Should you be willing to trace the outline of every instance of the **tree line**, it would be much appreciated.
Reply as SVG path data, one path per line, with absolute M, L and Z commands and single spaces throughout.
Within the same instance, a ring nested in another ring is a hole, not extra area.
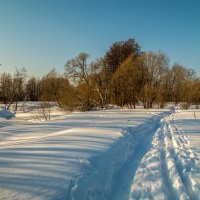
M 89 54 L 82 52 L 75 57 L 67 61 L 64 70 L 63 74 L 56 73 L 56 70 L 52 70 L 41 78 L 33 77 L 29 77 L 25 68 L 16 68 L 14 75 L 5 72 L 0 74 L 0 101 L 4 104 L 6 109 L 9 109 L 11 105 L 15 104 L 15 110 L 22 109 L 18 107 L 18 101 L 26 102 L 27 100 L 32 101 L 40 101 L 57 102 L 60 108 L 68 110 L 80 110 L 84 111 L 91 110 L 95 108 L 106 108 L 111 104 L 135 108 L 138 103 L 147 109 L 156 106 L 160 108 L 164 108 L 168 102 L 180 103 L 184 109 L 188 109 L 192 103 L 199 104 L 200 100 L 200 79 L 194 70 L 177 63 L 170 66 L 168 57 L 163 53 L 150 51 L 146 52 L 142 51 L 140 45 L 133 39 L 129 39 L 125 41 L 115 42 L 108 50 L 105 55 L 89 63 Z

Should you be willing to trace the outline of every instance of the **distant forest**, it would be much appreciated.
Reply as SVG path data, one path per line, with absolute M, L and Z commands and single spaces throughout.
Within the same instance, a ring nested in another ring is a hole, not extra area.
M 60 74 L 54 69 L 41 78 L 28 76 L 26 68 L 16 68 L 15 73 L 11 75 L 10 73 L 0 73 L 0 101 L 4 104 L 6 109 L 10 109 L 11 105 L 15 104 L 15 110 L 18 110 L 18 101 L 30 101 L 57 102 L 60 108 L 67 110 L 80 110 L 85 111 L 97 108 L 106 109 L 111 103 L 122 107 L 135 108 L 138 104 L 148 109 L 156 106 L 160 108 L 164 108 L 168 102 L 180 103 L 183 109 L 188 109 L 192 103 L 200 104 L 200 80 L 195 71 L 184 66 L 176 63 L 169 67 L 169 58 L 163 53 L 150 51 L 147 52 L 141 51 L 140 45 L 133 39 L 129 39 L 126 41 L 115 42 L 108 50 L 104 56 L 88 63 L 89 57 L 87 53 L 83 52 L 66 62 L 64 74 Z

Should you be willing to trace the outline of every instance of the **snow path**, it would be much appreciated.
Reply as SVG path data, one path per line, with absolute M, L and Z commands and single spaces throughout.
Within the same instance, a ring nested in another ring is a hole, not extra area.
M 155 134 L 155 131 L 158 135 L 160 128 L 160 119 L 167 115 L 167 113 L 163 113 L 160 115 L 155 115 L 151 119 L 141 126 L 134 128 L 129 127 L 123 130 L 124 137 L 120 144 L 117 145 L 119 149 L 116 148 L 115 151 L 111 153 L 112 160 L 108 167 L 106 164 L 104 165 L 105 171 L 96 171 L 77 178 L 74 182 L 69 192 L 70 192 L 69 199 L 78 199 L 82 197 L 81 199 L 119 199 L 124 200 L 129 199 L 129 197 L 132 192 L 132 181 L 135 175 L 143 162 L 143 160 L 146 160 L 149 150 L 151 146 L 152 138 Z M 139 188 L 145 183 L 139 177 L 138 181 L 134 181 Z M 99 177 L 103 177 L 105 178 L 97 183 L 93 180 L 99 180 Z M 153 181 L 153 179 L 156 175 L 157 171 L 149 181 Z M 148 195 L 148 198 L 151 198 L 154 193 L 151 193 L 151 196 Z M 134 196 L 139 192 L 133 191 Z M 140 199 L 140 195 L 134 199 Z M 89 186 L 86 190 L 85 185 Z M 115 155 L 115 154 L 118 154 L 117 159 Z M 144 169 L 148 169 L 147 165 Z M 143 171 L 143 174 L 147 173 Z M 108 170 L 109 174 L 106 173 Z M 151 159 L 154 160 L 154 158 Z M 82 196 L 79 195 L 82 194 Z
M 195 166 L 195 157 L 191 149 L 187 150 L 186 146 L 188 143 L 184 136 L 179 133 L 178 129 L 174 125 L 174 121 L 170 119 L 174 119 L 174 114 L 161 120 L 161 124 L 153 138 L 151 150 L 144 156 L 137 170 L 135 177 L 134 177 L 129 199 L 169 199 L 167 200 L 176 199 L 186 199 L 196 200 L 200 199 L 200 195 L 198 187 L 190 174 L 191 170 L 198 171 L 198 166 Z M 188 155 L 183 157 L 183 152 Z M 191 153 L 185 153 L 186 151 Z
M 177 198 L 184 199 L 189 199 L 188 191 L 183 182 L 183 175 L 181 170 L 180 165 L 177 159 L 177 155 L 175 152 L 172 140 L 172 134 L 169 128 L 169 124 L 168 124 L 167 120 L 164 120 L 164 142 L 166 154 L 167 168 L 168 174 L 171 179 L 171 185 L 173 186 L 173 190 L 172 191 L 176 193 Z
M 155 133 L 154 132 L 156 128 L 157 130 L 158 123 L 156 122 L 157 123 L 153 124 L 147 128 L 148 127 L 144 127 L 144 130 L 139 130 L 144 132 L 142 133 L 147 136 L 140 138 L 140 140 L 138 140 L 138 143 L 131 157 L 128 161 L 123 168 L 115 178 L 117 180 L 111 195 L 109 199 L 113 200 L 117 200 L 128 199 L 131 188 L 131 186 L 132 180 L 139 165 L 143 156 L 147 153 L 151 146 L 151 143 L 152 137 Z

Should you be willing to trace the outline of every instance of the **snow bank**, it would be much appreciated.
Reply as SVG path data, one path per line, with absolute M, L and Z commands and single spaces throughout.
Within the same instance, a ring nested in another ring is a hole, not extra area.
M 15 113 L 13 113 L 5 109 L 1 110 L 0 111 L 0 118 L 11 119 L 9 118 L 15 117 Z

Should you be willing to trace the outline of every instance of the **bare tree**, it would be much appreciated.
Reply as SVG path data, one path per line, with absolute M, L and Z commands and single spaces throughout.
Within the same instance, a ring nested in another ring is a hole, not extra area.
M 28 98 L 32 101 L 36 101 L 39 100 L 40 94 L 41 93 L 40 88 L 40 81 L 39 79 L 34 77 L 30 77 L 28 81 L 27 80 L 26 89 L 26 93 L 28 94 Z
M 68 90 L 70 86 L 69 87 L 69 83 L 68 79 L 63 76 L 59 74 L 54 70 L 51 70 L 50 72 L 41 79 L 40 84 L 41 95 L 40 99 L 42 100 L 49 101 L 53 101 L 57 102 L 60 108 L 62 108 L 62 98 L 67 95 Z
M 144 54 L 145 56 L 144 63 L 143 65 L 145 73 L 144 74 L 144 85 L 143 89 L 144 107 L 147 108 L 152 108 L 153 104 L 156 102 L 157 96 L 162 88 L 164 79 L 166 76 L 168 65 L 168 59 L 166 55 L 160 52 L 156 53 L 155 53 L 151 51 Z
M 27 70 L 24 68 L 16 68 L 16 70 L 14 74 L 13 81 L 13 92 L 14 96 L 15 106 L 14 110 L 17 111 L 18 106 L 18 102 L 21 100 L 26 100 L 27 96 L 26 92 L 25 91 L 25 85 L 27 77 Z
M 84 82 L 88 83 L 88 79 L 90 68 L 88 64 L 87 65 L 87 61 L 89 57 L 90 56 L 86 53 L 81 52 L 77 57 L 76 57 L 70 60 L 68 60 L 65 66 L 65 68 L 66 74 L 70 81 L 71 81 L 75 84 L 80 84 L 78 83 Z
M 74 97 L 75 97 L 74 101 L 75 101 L 78 108 L 78 109 L 84 110 L 89 110 L 93 108 L 96 103 L 95 101 L 94 86 L 92 83 L 91 70 L 90 65 L 87 64 L 87 60 L 89 56 L 88 54 L 84 53 L 80 53 L 78 56 L 68 61 L 67 62 L 65 66 L 66 75 L 74 86 Z
M 35 109 L 31 111 L 32 115 L 33 115 L 34 119 L 41 121 L 43 120 L 47 121 L 51 119 L 51 115 L 52 111 L 51 106 L 52 108 L 52 103 L 48 101 L 44 101 L 40 102 L 38 107 Z
M 5 108 L 9 107 L 9 101 L 10 103 L 13 97 L 13 83 L 12 76 L 8 73 L 3 73 L 0 78 L 0 95 L 1 99 L 0 100 L 5 104 Z
M 102 109 L 109 103 L 110 97 L 109 98 L 110 90 L 110 83 L 108 71 L 107 71 L 105 66 L 105 62 L 104 58 L 99 58 L 101 59 L 96 59 L 91 65 L 91 70 L 92 84 L 94 88 L 95 91 L 97 92 L 98 98 L 97 98 L 100 106 Z

